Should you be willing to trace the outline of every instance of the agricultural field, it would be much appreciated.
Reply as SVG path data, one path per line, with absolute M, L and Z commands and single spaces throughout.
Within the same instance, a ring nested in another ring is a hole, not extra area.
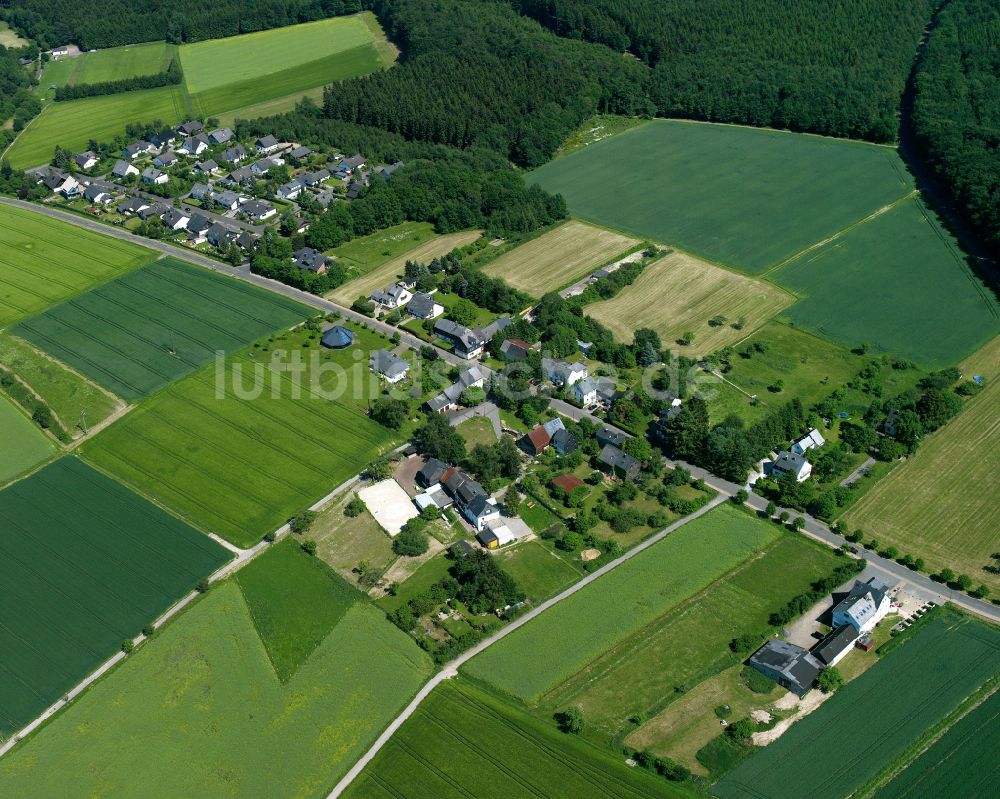
M 122 407 L 123 403 L 74 371 L 23 341 L 5 332 L 0 332 L 0 364 L 15 374 L 46 402 L 67 431 L 74 435 L 83 435 L 81 422 L 85 421 L 89 431 Z
M 693 790 L 633 768 L 570 735 L 565 735 L 464 684 L 441 683 L 345 792 L 346 799 L 458 799 L 475 795 L 479 799 L 509 799 L 525 797 L 575 797 L 579 799 L 645 799 L 695 796 Z
M 361 295 L 366 297 L 379 288 L 384 288 L 402 276 L 406 261 L 427 262 L 447 254 L 456 248 L 464 246 L 480 237 L 482 231 L 473 230 L 435 236 L 372 269 L 345 283 L 326 295 L 327 298 L 343 305 L 349 305 Z
M 743 634 L 768 629 L 768 615 L 795 596 L 808 590 L 812 582 L 831 573 L 839 562 L 833 552 L 801 537 L 783 535 L 756 557 L 746 561 L 635 634 L 604 653 L 562 685 L 545 696 L 544 705 L 555 710 L 571 706 L 581 707 L 589 727 L 596 727 L 609 738 L 624 727 L 631 716 L 655 714 L 678 695 L 677 687 L 687 690 L 714 673 L 741 660 L 729 650 L 730 640 Z M 773 524 L 745 514 L 745 520 L 733 521 L 748 528 L 760 527 L 759 536 L 771 535 Z M 646 749 L 654 742 L 643 737 Z
M 23 411 L 4 395 L 0 392 L 0 440 L 4 441 L 0 454 L 0 486 L 49 458 L 56 450 L 56 445 Z
M 60 359 L 126 400 L 136 400 L 191 372 L 212 359 L 219 350 L 232 351 L 276 329 L 283 328 L 303 319 L 308 313 L 303 305 L 279 295 L 173 258 L 163 258 L 19 323 L 12 332 Z
M 611 649 L 773 543 L 781 533 L 775 525 L 748 524 L 744 512 L 724 505 L 680 527 L 677 531 L 494 645 L 463 668 L 472 677 L 488 682 L 500 691 L 533 704 Z
M 563 193 L 572 215 L 637 236 L 677 246 L 704 258 L 757 274 L 860 220 L 912 191 L 912 182 L 894 149 L 862 143 L 743 127 L 677 121 L 655 120 L 552 161 L 531 173 L 529 180 L 552 192 Z
M 6 205 L 0 205 L 0 326 L 8 325 L 86 290 L 99 283 L 131 270 L 154 257 L 152 250 L 131 243 L 93 233 L 64 222 L 48 218 L 40 214 Z
M 502 279 L 513 287 L 538 298 L 547 292 L 558 290 L 584 277 L 591 272 L 627 254 L 641 244 L 639 240 L 581 222 L 571 220 L 503 254 L 483 269 L 484 273 Z
M 279 682 L 238 585 L 231 579 L 218 586 L 133 654 L 128 660 L 0 762 L 0 794 L 7 796 L 125 796 L 141 783 L 143 796 L 153 799 L 173 799 L 178 796 L 239 797 L 243 799 L 320 799 L 357 759 L 430 675 L 432 665 L 426 654 L 366 601 L 354 604 L 285 685 Z M 284 591 L 295 594 L 295 585 L 286 585 Z
M 959 574 L 968 574 L 976 586 L 984 582 L 995 593 L 1000 591 L 1000 575 L 985 571 L 984 566 L 998 563 L 991 557 L 998 549 L 997 531 L 1000 527 L 1000 503 L 995 480 L 1000 471 L 1000 337 L 959 365 L 966 377 L 983 374 L 987 384 L 980 394 L 970 400 L 960 414 L 941 429 L 925 438 L 917 452 L 875 485 L 843 518 L 851 529 L 861 528 L 867 536 L 877 538 L 883 546 L 894 545 L 901 551 L 924 558 L 932 571 L 948 566 Z
M 672 351 L 693 357 L 710 353 L 744 338 L 795 301 L 795 297 L 777 286 L 718 267 L 683 253 L 674 252 L 645 269 L 636 281 L 613 298 L 586 306 L 586 314 L 608 327 L 620 340 L 631 341 L 635 328 L 648 327 L 657 331 Z M 689 331 L 695 335 L 688 345 L 681 345 L 676 341 Z
M 67 85 L 96 83 L 157 74 L 166 70 L 177 51 L 176 47 L 165 42 L 150 42 L 87 52 L 74 59 L 65 59 L 73 64 L 73 68 L 68 77 Z
M 875 799 L 902 799 L 927 796 L 963 796 L 967 797 L 988 796 L 1000 780 L 1000 766 L 996 754 L 1000 747 L 1000 692 L 995 692 L 992 696 L 949 729 L 947 733 L 875 794 Z
M 921 734 L 940 723 L 967 698 L 1000 673 L 1000 631 L 946 608 L 937 618 L 929 619 L 924 628 L 861 676 L 847 684 L 817 710 L 796 723 L 775 742 L 756 752 L 711 790 L 719 799 L 796 799 L 804 795 L 820 799 L 839 799 L 852 793 L 907 750 Z
M 210 364 L 163 390 L 83 445 L 85 457 L 207 529 L 218 533 L 239 546 L 250 546 L 329 492 L 409 433 L 408 427 L 395 434 L 367 417 L 368 400 L 380 391 L 383 384 L 368 371 L 367 353 L 387 344 L 387 339 L 370 331 L 355 329 L 355 344 L 346 350 L 319 350 L 316 334 L 302 328 L 276 335 L 227 358 L 223 364 Z M 304 371 L 296 379 L 287 368 L 300 353 Z
M 0 649 L 5 653 L 0 674 L 0 735 L 7 736 L 40 713 L 117 650 L 124 639 L 132 637 L 230 557 L 225 548 L 73 457 L 67 456 L 0 492 Z M 13 790 L 9 795 L 32 795 Z
M 1000 331 L 1000 303 L 967 264 L 953 237 L 933 218 L 920 200 L 912 199 L 794 259 L 768 276 L 802 297 L 785 314 L 793 324 L 847 346 L 867 343 L 874 349 L 903 356 L 929 367 L 942 368 L 962 359 Z
M 351 277 L 361 276 L 391 260 L 407 253 L 435 237 L 433 223 L 408 221 L 355 239 L 326 251 L 325 254 L 337 260 L 340 265 L 347 268 Z

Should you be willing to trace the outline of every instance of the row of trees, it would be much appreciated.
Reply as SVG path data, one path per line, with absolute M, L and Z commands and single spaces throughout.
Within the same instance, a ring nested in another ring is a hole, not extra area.
M 156 88 L 169 85 L 179 85 L 183 80 L 183 74 L 179 58 L 175 57 L 171 62 L 167 69 L 159 73 L 94 83 L 87 83 L 57 87 L 54 97 L 57 101 L 69 100 L 95 96 L 114 94 L 138 90 Z

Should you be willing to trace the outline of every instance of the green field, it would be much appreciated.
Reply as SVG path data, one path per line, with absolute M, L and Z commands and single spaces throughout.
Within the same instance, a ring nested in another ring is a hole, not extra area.
M 352 571 L 360 561 L 366 561 L 370 567 L 381 572 L 397 558 L 391 547 L 391 540 L 367 510 L 355 517 L 348 517 L 344 512 L 346 505 L 355 495 L 355 491 L 346 491 L 321 510 L 309 530 L 309 537 L 317 542 L 317 557 L 321 558 L 348 581 L 355 582 L 358 576 Z
M 345 793 L 347 799 L 536 799 L 543 797 L 573 797 L 577 799 L 645 799 L 695 796 L 694 791 L 637 769 L 629 769 L 623 763 L 569 735 L 563 734 L 463 684 L 443 683 L 425 700 Z
M 210 592 L 97 685 L 0 762 L 0 796 L 69 798 L 133 796 L 139 785 L 146 799 L 204 796 L 220 799 L 320 799 L 357 759 L 430 675 L 429 658 L 368 602 L 353 606 L 286 685 L 278 682 L 237 584 L 230 580 Z
M 173 56 L 176 52 L 176 48 L 164 42 L 151 42 L 118 47 L 84 53 L 76 59 L 67 59 L 73 62 L 74 68 L 67 81 L 70 85 L 95 83 L 119 80 L 135 77 L 159 74 L 167 69 Z
M 249 546 L 356 473 L 407 431 L 395 435 L 366 417 L 368 399 L 381 390 L 381 384 L 369 376 L 366 353 L 386 344 L 386 339 L 368 331 L 356 330 L 355 345 L 343 351 L 320 350 L 301 328 L 226 358 L 221 385 L 217 382 L 216 364 L 210 364 L 157 394 L 83 445 L 85 457 L 154 497 L 206 529 L 215 531 L 240 546 Z M 284 357 L 293 358 L 299 352 L 307 369 L 298 385 L 284 368 Z M 274 367 L 265 361 L 275 356 Z
M 1000 760 L 996 757 L 1000 748 L 1000 692 L 995 692 L 990 698 L 958 722 L 943 736 L 884 787 L 875 794 L 875 799 L 913 799 L 917 797 L 987 797 L 1000 783 Z
M 129 400 L 135 400 L 193 371 L 212 359 L 219 350 L 232 351 L 274 330 L 288 326 L 306 317 L 306 308 L 292 300 L 241 281 L 171 258 L 164 258 L 19 323 L 12 332 L 67 363 L 111 391 Z
M 49 458 L 56 451 L 56 445 L 24 412 L 0 392 L 0 438 L 3 442 L 3 446 L 0 450 L 0 485 Z
M 730 640 L 742 634 L 768 629 L 768 615 L 795 596 L 808 590 L 811 583 L 833 571 L 838 562 L 832 551 L 800 537 L 784 535 L 758 556 L 744 563 L 607 652 L 546 696 L 543 704 L 556 710 L 573 705 L 582 708 L 589 727 L 594 725 L 611 738 L 633 715 L 654 714 L 679 695 L 678 686 L 685 692 L 705 678 L 740 661 L 729 649 Z M 744 525 L 748 528 L 773 525 L 746 514 Z M 760 536 L 772 532 L 762 529 Z
M 82 434 L 81 421 L 85 420 L 88 430 L 99 424 L 112 414 L 121 404 L 90 381 L 21 340 L 4 332 L 0 332 L 0 364 L 12 371 L 46 402 L 70 434 Z
M 722 799 L 797 799 L 805 795 L 817 799 L 838 799 L 847 796 L 906 750 L 918 736 L 943 719 L 967 697 L 1000 672 L 1000 630 L 979 623 L 946 609 L 910 640 L 838 692 L 813 713 L 797 722 L 777 740 L 752 756 L 711 790 Z
M 894 353 L 937 368 L 953 364 L 1000 332 L 1000 303 L 971 271 L 953 238 L 929 215 L 922 202 L 914 198 L 794 260 L 770 275 L 771 279 L 801 295 L 801 299 L 784 313 L 796 325 L 850 347 L 864 342 L 879 350 Z
M 82 292 L 97 284 L 133 268 L 153 257 L 153 252 L 141 246 L 84 230 L 77 226 L 49 218 L 38 213 L 0 204 L 0 326 L 5 326 Z
M 325 252 L 329 256 L 335 258 L 351 270 L 353 275 L 363 275 L 389 261 L 407 253 L 435 237 L 433 224 L 425 222 L 415 222 L 411 221 L 380 230 L 368 235 L 357 238 Z
M 118 650 L 124 638 L 136 636 L 143 627 L 230 557 L 225 548 L 73 457 L 65 457 L 0 492 L 0 632 L 0 734 L 7 735 L 25 724 Z
M 544 165 L 528 177 L 548 190 L 563 194 L 573 215 L 635 235 L 675 245 L 706 258 L 757 273 L 854 223 L 913 190 L 911 181 L 894 150 L 885 147 L 760 129 L 675 121 L 654 121 L 589 146 Z
M 725 505 L 685 525 L 661 541 L 502 640 L 471 661 L 464 671 L 515 697 L 532 704 L 612 648 L 775 541 L 781 532 L 776 526 L 757 522 L 736 509 Z
M 236 580 L 239 585 L 259 636 L 280 681 L 286 683 L 361 596 L 341 579 L 322 561 L 305 553 L 296 540 L 285 538 L 265 554 L 237 573 Z
M 579 579 L 582 573 L 538 541 L 533 540 L 522 543 L 515 547 L 506 549 L 496 554 L 502 567 L 513 577 L 519 589 L 535 602 L 543 601 Z
M 9 48 L 15 48 L 27 45 L 28 41 L 22 38 L 14 31 L 10 29 L 9 25 L 5 22 L 0 21 L 0 45 Z

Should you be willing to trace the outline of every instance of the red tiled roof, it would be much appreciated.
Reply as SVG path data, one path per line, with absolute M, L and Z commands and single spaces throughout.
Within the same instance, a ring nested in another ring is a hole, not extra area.
M 543 426 L 537 426 L 527 434 L 536 452 L 543 450 L 548 446 L 551 441 L 551 437 Z

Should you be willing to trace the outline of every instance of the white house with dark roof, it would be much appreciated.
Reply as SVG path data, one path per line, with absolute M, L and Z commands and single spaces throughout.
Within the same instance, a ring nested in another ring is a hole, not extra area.
M 424 407 L 431 412 L 441 412 L 456 409 L 465 390 L 472 387 L 483 388 L 486 377 L 478 366 L 473 366 L 466 369 L 459 374 L 458 380 L 447 387 L 440 393 L 426 402 Z
M 206 234 L 213 224 L 212 220 L 208 217 L 202 214 L 194 214 L 187 223 L 188 239 L 191 244 L 198 244 L 206 241 Z
M 204 135 L 188 136 L 177 149 L 178 152 L 188 156 L 196 156 L 207 150 L 210 146 L 207 138 Z
M 217 162 L 211 159 L 209 159 L 196 163 L 193 169 L 193 171 L 202 175 L 209 176 L 214 172 L 219 169 Z
M 371 370 L 385 379 L 388 383 L 393 384 L 406 378 L 409 368 L 409 363 L 404 359 L 385 349 L 379 349 L 371 354 Z
M 51 191 L 68 197 L 77 194 L 79 189 L 79 183 L 73 176 L 57 171 L 52 171 L 39 181 Z
M 455 354 L 466 359 L 478 358 L 483 352 L 485 342 L 472 329 L 448 319 L 440 319 L 435 322 L 434 333 L 453 345 Z
M 545 358 L 541 361 L 543 371 L 551 382 L 560 387 L 569 387 L 587 378 L 589 374 L 586 364 L 578 362 L 570 362 Z
M 812 466 L 806 458 L 802 454 L 786 451 L 781 451 L 778 455 L 777 459 L 771 464 L 771 473 L 778 476 L 793 475 L 798 482 L 803 482 L 811 476 L 812 470 Z
M 156 168 L 151 166 L 144 169 L 142 173 L 142 182 L 149 184 L 162 185 L 167 183 L 169 181 L 169 177 L 167 174 Z
M 137 214 L 149 208 L 150 204 L 143 199 L 138 197 L 124 199 L 117 207 L 117 211 L 122 214 L 128 215 Z
M 95 183 L 89 186 L 84 190 L 83 195 L 86 200 L 96 205 L 108 205 L 114 200 L 109 187 Z
M 249 156 L 246 150 L 242 145 L 237 143 L 224 151 L 220 157 L 223 161 L 231 163 L 238 163 L 244 160 Z
M 435 301 L 433 294 L 422 292 L 414 292 L 406 307 L 407 311 L 415 317 L 422 319 L 434 319 L 441 315 L 444 311 L 443 306 Z
M 222 144 L 226 143 L 232 139 L 234 135 L 233 131 L 227 128 L 220 128 L 209 132 L 208 137 L 209 141 L 214 145 Z
M 833 608 L 832 619 L 834 626 L 851 625 L 859 635 L 870 631 L 891 609 L 891 600 L 889 594 L 889 586 L 883 583 L 877 578 L 873 577 L 866 582 L 856 581 L 848 595 Z
M 288 151 L 288 156 L 297 160 L 303 160 L 310 157 L 312 154 L 312 150 L 305 146 L 299 145 Z
M 178 209 L 174 208 L 170 208 L 162 217 L 162 221 L 167 228 L 174 231 L 186 229 L 188 223 L 190 219 L 189 215 Z
M 91 151 L 73 155 L 73 160 L 78 169 L 85 170 L 89 170 L 98 164 L 99 160 L 97 155 Z
M 229 211 L 236 210 L 240 204 L 240 197 L 236 192 L 230 191 L 224 191 L 213 195 L 212 196 L 213 201 L 219 206 Z
M 280 186 L 275 192 L 275 196 L 280 199 L 287 200 L 293 200 L 300 195 L 304 187 L 303 183 L 300 179 L 296 178 Z
M 256 140 L 255 145 L 258 153 L 265 155 L 275 151 L 280 148 L 280 144 L 274 135 L 267 135 Z
M 293 263 L 301 269 L 319 274 L 325 273 L 330 260 L 319 251 L 309 247 L 303 247 L 293 253 L 292 258 Z
M 167 150 L 157 155 L 153 160 L 153 165 L 159 168 L 166 168 L 172 166 L 177 163 L 178 159 L 175 153 L 171 150 Z
M 204 129 L 204 125 L 198 120 L 190 120 L 184 123 L 183 123 L 177 127 L 178 131 L 185 136 L 190 136 L 201 133 Z
M 264 221 L 276 215 L 277 209 L 271 203 L 261 200 L 251 200 L 242 206 L 241 211 L 249 217 L 252 221 L 259 222 Z
M 129 160 L 134 160 L 141 155 L 155 152 L 157 148 L 151 142 L 145 141 L 138 141 L 123 147 L 123 157 Z
M 412 296 L 411 292 L 404 287 L 398 284 L 391 284 L 384 290 L 375 290 L 370 297 L 372 302 L 389 310 L 394 310 L 403 307 L 411 300 Z
M 112 175 L 117 178 L 124 179 L 131 175 L 138 175 L 140 172 L 135 166 L 121 159 L 117 159 L 112 170 Z

